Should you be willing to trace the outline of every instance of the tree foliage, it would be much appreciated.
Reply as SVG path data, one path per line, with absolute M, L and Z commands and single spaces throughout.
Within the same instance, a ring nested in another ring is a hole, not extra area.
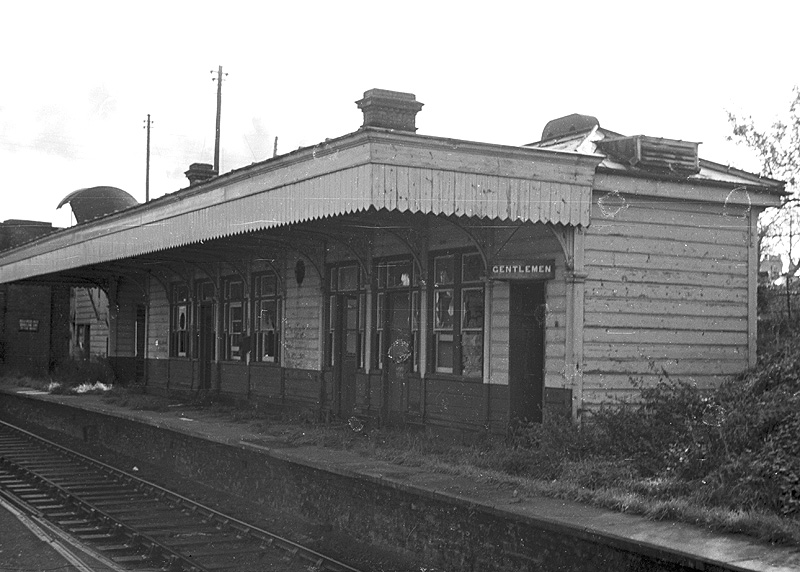
M 751 116 L 741 116 L 728 111 L 728 119 L 733 132 L 728 139 L 744 145 L 754 151 L 760 163 L 762 175 L 786 182 L 790 194 L 784 201 L 784 205 L 779 209 L 770 209 L 763 214 L 759 222 L 759 239 L 762 252 L 773 251 L 787 256 L 789 263 L 787 277 L 794 277 L 800 269 L 800 209 L 798 205 L 800 194 L 798 187 L 800 180 L 800 89 L 795 85 L 788 110 L 784 117 L 776 120 L 766 129 L 760 128 Z

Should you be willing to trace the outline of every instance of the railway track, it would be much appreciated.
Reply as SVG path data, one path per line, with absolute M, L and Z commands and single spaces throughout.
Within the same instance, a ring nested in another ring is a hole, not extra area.
M 175 572 L 303 571 L 358 572 L 356 569 L 291 541 L 225 514 L 130 474 L 75 452 L 0 420 L 0 495 L 17 506 L 68 533 L 119 567 L 135 570 L 157 570 Z

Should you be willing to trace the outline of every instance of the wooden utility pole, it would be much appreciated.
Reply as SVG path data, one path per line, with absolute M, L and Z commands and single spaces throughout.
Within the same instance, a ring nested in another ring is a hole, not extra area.
M 223 70 L 222 66 L 219 65 L 216 78 L 212 78 L 212 81 L 217 81 L 217 99 L 216 122 L 215 148 L 214 155 L 214 169 L 218 175 L 219 173 L 220 137 L 221 115 L 222 88 Z M 212 69 L 211 74 L 215 73 Z
M 147 113 L 147 118 L 145 122 L 145 126 L 147 135 L 146 152 L 146 181 L 145 198 L 145 202 L 149 202 L 149 189 L 150 159 L 151 135 L 151 115 Z

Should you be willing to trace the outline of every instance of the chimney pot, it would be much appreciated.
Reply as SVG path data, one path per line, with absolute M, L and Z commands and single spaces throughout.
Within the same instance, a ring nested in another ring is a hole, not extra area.
M 365 92 L 363 99 L 355 102 L 363 112 L 364 120 L 362 127 L 375 127 L 412 132 L 416 131 L 415 121 L 416 115 L 424 105 L 417 101 L 414 94 L 380 89 L 372 89 Z
M 189 180 L 191 186 L 197 185 L 217 176 L 218 172 L 213 167 L 213 165 L 204 163 L 193 163 L 185 173 L 186 176 Z

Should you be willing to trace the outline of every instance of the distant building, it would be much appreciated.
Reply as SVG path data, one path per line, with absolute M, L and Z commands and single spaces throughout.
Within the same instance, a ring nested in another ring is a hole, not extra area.
M 98 286 L 107 294 L 108 356 L 119 372 L 140 372 L 149 391 L 157 393 L 207 393 L 248 401 L 297 406 L 346 419 L 354 415 L 388 421 L 501 431 L 513 420 L 539 421 L 547 410 L 577 415 L 609 400 L 634 393 L 633 379 L 653 384 L 664 373 L 707 387 L 756 363 L 757 219 L 760 210 L 780 205 L 784 184 L 698 158 L 698 143 L 647 136 L 624 136 L 601 127 L 593 116 L 572 115 L 549 122 L 539 142 L 522 147 L 416 135 L 415 116 L 422 106 L 412 94 L 370 89 L 357 103 L 365 118 L 358 131 L 221 175 L 202 163 L 189 167 L 190 186 L 142 205 L 130 205 L 0 254 L 0 284 L 34 280 Z M 93 347 L 93 325 L 84 347 Z
M 69 285 L 65 283 L 39 282 L 35 280 L 8 284 L 0 284 L 0 369 L 38 377 L 45 374 L 69 357 L 69 326 L 66 320 L 69 303 Z M 58 230 L 46 222 L 13 219 L 0 222 L 0 252 L 14 248 Z
M 775 283 L 778 279 L 783 278 L 783 262 L 781 257 L 777 255 L 767 255 L 760 261 L 760 272 L 766 273 L 766 280 L 771 284 Z

